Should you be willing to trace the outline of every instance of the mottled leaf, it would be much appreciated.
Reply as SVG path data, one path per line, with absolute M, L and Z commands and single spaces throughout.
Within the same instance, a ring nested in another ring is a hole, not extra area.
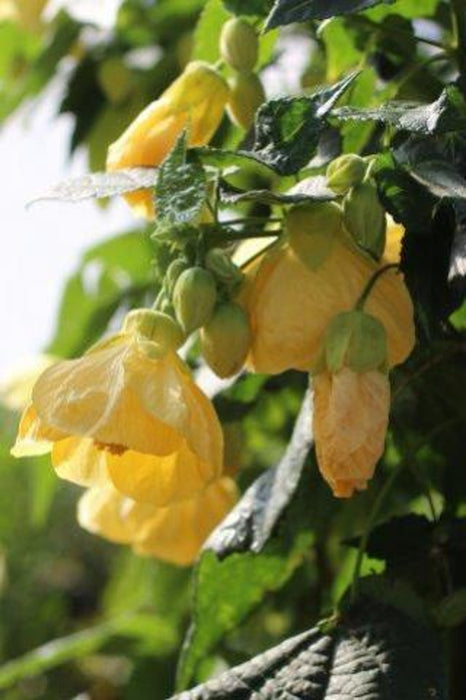
M 460 131 L 466 128 L 466 103 L 460 91 L 454 86 L 447 86 L 435 102 L 424 105 L 413 105 L 409 103 L 396 102 L 388 103 L 376 108 L 363 109 L 347 106 L 334 109 L 332 115 L 342 120 L 371 121 L 377 121 L 400 130 L 426 135 L 443 134 L 455 131 Z
M 314 19 L 325 19 L 335 16 L 358 12 L 383 2 L 390 4 L 394 0 L 276 0 L 276 1 L 267 19 L 266 28 L 269 29 L 279 26 L 286 25 L 295 22 L 302 22 Z
M 204 684 L 171 700 L 276 700 L 280 698 L 292 700 L 405 700 L 447 699 L 447 692 L 440 642 L 431 630 L 392 607 L 376 603 L 367 598 L 363 598 L 345 613 L 336 626 L 327 635 L 316 628 L 287 640 L 280 645 Z
M 157 170 L 153 168 L 129 168 L 110 173 L 94 173 L 63 181 L 33 199 L 29 204 L 47 200 L 52 200 L 72 202 L 77 202 L 91 198 L 102 198 L 115 196 L 145 188 L 150 188 L 155 186 L 157 174 Z
M 273 99 L 261 106 L 256 115 L 255 140 L 251 155 L 283 175 L 291 175 L 302 169 L 316 153 L 320 137 L 328 125 L 326 119 L 335 104 L 353 82 L 358 73 L 353 73 L 329 88 L 322 89 L 309 96 L 294 98 L 290 97 Z

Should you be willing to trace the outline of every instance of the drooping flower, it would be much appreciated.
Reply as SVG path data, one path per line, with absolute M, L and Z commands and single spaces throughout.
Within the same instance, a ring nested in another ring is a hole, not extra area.
M 388 225 L 385 253 L 379 264 L 360 253 L 343 232 L 334 236 L 331 250 L 321 264 L 311 269 L 300 260 L 286 241 L 271 248 L 246 268 L 246 281 L 240 300 L 249 313 L 252 329 L 252 346 L 248 362 L 255 371 L 274 374 L 290 369 L 309 371 L 317 363 L 326 328 L 331 320 L 338 312 L 352 309 L 372 276 L 380 267 L 398 260 L 399 244 L 403 229 L 392 222 Z M 389 269 L 377 281 L 366 303 L 366 310 L 383 324 L 387 332 L 388 362 L 390 367 L 403 362 L 410 353 L 414 344 L 413 308 L 409 293 L 399 272 Z
M 123 333 L 79 359 L 59 362 L 45 371 L 36 383 L 32 395 L 32 402 L 23 414 L 13 455 L 21 456 L 51 451 L 53 465 L 61 477 L 85 486 L 102 485 L 110 481 L 121 494 L 138 501 L 160 507 L 175 503 L 201 492 L 221 475 L 223 455 L 223 440 L 221 428 L 212 404 L 195 384 L 187 368 L 173 350 L 165 350 L 135 334 Z
M 313 424 L 317 459 L 320 471 L 332 489 L 335 496 L 346 498 L 352 496 L 355 491 L 364 490 L 372 477 L 376 465 L 383 453 L 387 428 L 390 402 L 390 388 L 387 374 L 374 369 L 363 373 L 357 373 L 350 368 L 346 367 L 335 373 L 324 371 L 313 377 L 314 399 Z
M 173 147 L 177 139 L 184 129 L 188 129 L 188 145 L 192 147 L 204 145 L 210 140 L 217 129 L 223 116 L 229 92 L 227 83 L 212 67 L 205 63 L 197 61 L 189 64 L 184 71 L 158 99 L 147 106 L 118 139 L 110 146 L 107 161 L 107 170 L 111 172 L 124 168 L 143 166 L 157 166 L 163 161 Z M 126 199 L 136 214 L 149 218 L 155 215 L 152 193 L 146 189 L 125 195 Z
M 188 499 L 160 508 L 124 497 L 109 483 L 103 487 L 95 486 L 87 490 L 80 500 L 78 506 L 78 520 L 82 527 L 115 542 L 130 544 L 137 554 L 152 556 L 180 565 L 188 565 L 194 561 L 202 545 L 210 533 L 225 516 L 232 507 L 237 498 L 237 491 L 234 481 L 226 476 L 215 481 L 202 492 Z

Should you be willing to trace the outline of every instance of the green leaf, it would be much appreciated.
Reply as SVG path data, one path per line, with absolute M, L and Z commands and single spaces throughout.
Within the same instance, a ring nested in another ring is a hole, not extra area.
M 259 110 L 256 117 L 256 132 L 255 143 L 250 154 L 282 175 L 294 174 L 303 168 L 315 154 L 320 137 L 327 125 L 326 118 L 338 100 L 354 81 L 358 73 L 353 73 L 329 88 L 321 89 L 308 97 L 290 98 L 292 97 L 274 99 L 264 104 Z
M 439 625 L 446 627 L 453 627 L 461 625 L 466 621 L 466 588 L 462 588 L 446 596 L 439 604 L 435 612 L 436 619 Z
M 275 27 L 289 24 L 295 22 L 304 22 L 308 20 L 325 19 L 340 15 L 358 12 L 383 2 L 389 4 L 394 0 L 276 0 L 265 25 L 267 30 Z
M 431 696 L 439 700 L 447 700 L 447 690 L 440 642 L 431 630 L 392 607 L 376 603 L 369 598 L 363 598 L 344 614 L 341 620 L 326 634 L 315 628 L 288 640 L 259 656 L 190 691 L 177 696 L 171 700 L 271 700 L 281 698 L 305 698 L 309 700 L 395 700 L 425 700 Z M 213 617 L 211 608 L 207 613 Z M 235 583 L 232 579 L 226 586 Z
M 153 168 L 125 168 L 112 173 L 94 173 L 63 181 L 52 187 L 30 201 L 29 205 L 41 201 L 58 201 L 77 202 L 91 198 L 103 198 L 115 196 L 145 188 L 153 188 L 156 182 L 157 170 Z
M 193 222 L 200 213 L 207 200 L 207 182 L 203 167 L 197 161 L 186 163 L 186 131 L 179 138 L 173 149 L 160 167 L 158 176 L 156 194 L 156 207 L 160 221 L 172 224 L 184 224 Z
M 120 307 L 128 307 L 142 301 L 142 297 L 153 286 L 152 249 L 148 237 L 140 232 L 129 232 L 96 246 L 86 253 L 81 264 L 68 281 L 64 291 L 54 337 L 48 349 L 49 353 L 67 357 L 79 355 L 84 351 L 104 333 L 112 317 Z
M 223 0 L 225 6 L 232 14 L 245 16 L 247 15 L 260 16 L 265 16 L 270 11 L 273 0 Z
M 466 129 L 466 103 L 460 91 L 454 86 L 447 86 L 435 102 L 425 105 L 413 106 L 409 104 L 398 102 L 387 103 L 377 108 L 362 109 L 347 106 L 334 109 L 331 115 L 343 120 L 368 121 L 377 121 L 401 131 L 405 131 L 427 135 L 438 135 L 456 131 L 460 131 Z
M 409 19 L 413 19 L 419 17 L 429 17 L 434 14 L 439 4 L 439 0 L 397 0 L 390 5 L 381 4 L 366 11 L 365 14 L 374 21 L 380 21 L 392 14 L 397 15 Z
M 182 689 L 188 685 L 200 661 L 205 658 L 220 640 L 231 631 L 254 609 L 258 606 L 268 592 L 279 590 L 285 584 L 302 560 L 303 555 L 309 548 L 312 539 L 308 533 L 295 538 L 295 543 L 272 542 L 261 554 L 234 554 L 221 561 L 217 557 L 214 552 L 207 551 L 203 553 L 195 573 L 195 593 L 193 622 L 185 643 L 180 662 L 177 686 Z
M 19 682 L 40 674 L 68 662 L 88 656 L 97 652 L 109 641 L 116 637 L 123 637 L 135 639 L 145 639 L 149 634 L 152 638 L 151 650 L 153 654 L 163 655 L 172 650 L 176 642 L 172 628 L 162 617 L 135 614 L 99 624 L 71 635 L 54 640 L 28 653 L 22 657 L 9 662 L 0 667 L 0 689 L 4 689 Z
M 277 204 L 289 205 L 309 202 L 314 201 L 329 201 L 336 198 L 335 193 L 327 188 L 325 176 L 318 176 L 311 178 L 305 178 L 287 192 L 275 192 L 268 190 L 255 190 L 243 191 L 236 188 L 226 182 L 221 182 L 221 198 L 224 203 L 236 204 L 245 201 L 249 201 L 272 205 Z
M 268 165 L 260 160 L 253 152 L 239 151 L 232 151 L 208 147 L 192 149 L 194 152 L 204 164 L 219 168 L 223 174 L 239 171 L 264 177 L 270 177 L 273 173 L 272 168 Z
M 219 57 L 219 38 L 223 24 L 228 20 L 230 16 L 221 0 L 207 0 L 197 24 L 194 34 L 194 46 L 192 56 L 193 60 L 203 60 L 214 64 Z
M 311 396 L 307 393 L 298 416 L 290 442 L 283 457 L 277 466 L 269 469 L 252 484 L 240 501 L 205 543 L 204 550 L 212 550 L 221 558 L 226 557 L 235 552 L 249 551 L 254 553 L 261 552 L 275 530 L 277 524 L 293 497 L 300 481 L 305 462 L 312 445 L 311 422 Z

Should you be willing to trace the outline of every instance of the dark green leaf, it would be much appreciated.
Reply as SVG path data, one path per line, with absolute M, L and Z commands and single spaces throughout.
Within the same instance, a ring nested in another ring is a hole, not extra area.
M 312 178 L 307 178 L 303 180 L 288 191 L 283 193 L 266 190 L 260 190 L 242 191 L 237 189 L 225 182 L 222 183 L 221 192 L 222 200 L 227 203 L 235 204 L 244 201 L 251 201 L 269 205 L 280 204 L 290 205 L 315 201 L 327 201 L 335 199 L 336 196 L 334 192 L 327 188 L 325 176 L 317 176 Z
M 152 188 L 156 184 L 157 170 L 153 168 L 129 168 L 110 173 L 94 173 L 63 181 L 33 199 L 29 204 L 47 200 L 52 200 L 72 202 L 77 202 L 91 198 L 103 198 L 115 196 L 145 188 Z
M 435 614 L 437 622 L 442 626 L 449 627 L 454 627 L 463 624 L 466 620 L 466 588 L 461 588 L 444 598 L 437 607 Z
M 158 175 L 156 194 L 156 206 L 159 220 L 172 224 L 185 224 L 194 221 L 201 211 L 206 202 L 207 196 L 207 183 L 204 169 L 197 161 L 191 162 L 186 162 L 186 131 L 180 137 L 172 150 L 160 167 Z
M 264 16 L 269 12 L 272 5 L 273 0 L 223 0 L 224 5 L 232 14 L 245 16 L 246 15 Z
M 268 18 L 267 17 L 266 29 L 270 29 L 275 27 L 289 24 L 295 22 L 302 22 L 314 19 L 324 19 L 340 15 L 358 12 L 383 2 L 390 4 L 394 0 L 276 0 Z
M 316 152 L 320 137 L 327 125 L 326 118 L 338 100 L 355 80 L 357 73 L 353 73 L 344 79 L 330 87 L 317 91 L 308 97 L 290 98 L 292 97 L 274 99 L 264 104 L 259 110 L 256 117 L 256 131 L 255 142 L 251 155 L 283 175 L 292 175 L 307 165 Z
M 286 542 L 273 542 L 260 554 L 246 553 L 236 553 L 221 562 L 212 551 L 205 551 L 202 555 L 195 574 L 195 598 L 193 623 L 187 637 L 180 661 L 178 680 L 178 688 L 185 688 L 191 680 L 198 664 L 226 634 L 235 628 L 263 599 L 266 593 L 278 590 L 285 584 L 301 561 L 304 553 L 310 548 L 311 537 L 308 533 L 297 537 L 294 543 Z
M 201 147 L 193 150 L 204 164 L 218 168 L 224 173 L 240 171 L 265 177 L 270 177 L 273 171 L 270 166 L 260 160 L 253 152 L 237 151 L 237 152 L 207 147 Z
M 65 357 L 78 355 L 84 351 L 104 333 L 112 317 L 120 307 L 128 307 L 142 301 L 143 295 L 153 286 L 152 248 L 148 239 L 144 234 L 131 232 L 105 242 L 88 251 L 78 269 L 68 281 L 64 291 L 54 337 L 48 349 L 50 353 Z
M 264 700 L 277 700 L 281 698 L 316 700 L 397 700 L 426 700 L 430 698 L 446 700 L 447 692 L 440 643 L 432 631 L 392 607 L 375 603 L 368 598 L 362 598 L 356 605 L 349 609 L 329 634 L 323 634 L 316 628 L 287 640 L 280 645 L 206 683 L 178 696 L 174 700 Z
M 279 520 L 293 496 L 299 483 L 304 464 L 312 444 L 311 423 L 311 398 L 308 393 L 305 398 L 288 447 L 280 463 L 274 468 L 268 470 L 252 484 L 239 503 L 210 537 L 204 546 L 205 550 L 213 550 L 221 559 L 235 552 L 247 551 L 260 552 L 271 536 Z
M 460 91 L 454 86 L 447 86 L 435 102 L 425 105 L 414 106 L 408 103 L 394 102 L 383 105 L 377 108 L 362 109 L 351 107 L 344 107 L 333 109 L 332 115 L 342 120 L 371 121 L 377 121 L 399 130 L 428 135 L 438 135 L 456 131 L 460 131 L 466 129 L 466 103 Z

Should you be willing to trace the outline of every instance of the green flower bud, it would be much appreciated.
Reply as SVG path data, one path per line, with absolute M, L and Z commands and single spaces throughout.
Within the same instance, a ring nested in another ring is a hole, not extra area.
M 227 106 L 227 111 L 233 123 L 247 131 L 253 124 L 256 111 L 265 100 L 265 93 L 261 82 L 258 76 L 252 73 L 238 73 L 228 81 L 230 90 Z
M 206 266 L 215 276 L 218 280 L 226 285 L 231 289 L 235 289 L 241 282 L 244 276 L 240 269 L 235 265 L 227 254 L 222 250 L 218 248 L 213 248 L 208 251 L 205 260 Z
M 165 284 L 169 295 L 173 294 L 174 287 L 177 280 L 181 273 L 189 267 L 189 263 L 185 260 L 181 258 L 178 258 L 170 263 L 167 269 L 165 276 Z
M 259 43 L 255 30 L 247 21 L 239 18 L 232 18 L 224 24 L 221 32 L 219 45 L 220 53 L 225 62 L 237 71 L 244 72 L 252 71 L 258 60 Z
M 131 71 L 120 58 L 116 57 L 109 57 L 100 64 L 97 71 L 97 77 L 99 84 L 107 99 L 112 103 L 118 104 L 124 101 L 132 93 L 134 82 Z
M 362 311 L 356 310 L 348 312 L 343 312 L 334 317 L 327 328 L 324 344 L 325 348 L 325 362 L 330 372 L 335 373 L 344 367 L 348 367 L 359 374 L 375 369 L 384 370 L 387 362 L 387 343 L 386 332 L 383 324 L 373 316 Z
M 342 229 L 342 209 L 334 202 L 317 202 L 293 207 L 287 214 L 285 225 L 290 245 L 297 257 L 307 266 L 311 269 L 315 269 L 324 261 L 331 251 L 335 235 Z
M 201 330 L 200 336 L 201 342 L 201 351 L 208 365 L 219 377 L 224 378 L 234 375 L 242 368 L 247 356 L 251 341 L 251 331 L 248 317 L 245 311 L 235 303 L 224 303 L 217 308 L 211 319 Z
M 357 244 L 376 259 L 380 259 L 385 247 L 386 233 L 386 215 L 378 197 L 376 186 L 372 182 L 366 181 L 352 188 L 343 201 L 344 225 Z
M 163 351 L 176 350 L 185 342 L 185 336 L 179 324 L 170 316 L 161 312 L 148 309 L 135 309 L 127 314 L 123 326 L 123 333 L 136 334 L 147 340 L 157 344 Z
M 176 281 L 173 293 L 173 303 L 177 319 L 187 334 L 206 324 L 211 318 L 216 303 L 217 293 L 215 279 L 211 272 L 200 267 L 193 267 L 182 272 Z
M 328 187 L 338 194 L 345 194 L 352 187 L 362 182 L 367 172 L 367 163 L 360 156 L 353 154 L 347 154 L 337 158 L 329 164 L 326 175 Z

